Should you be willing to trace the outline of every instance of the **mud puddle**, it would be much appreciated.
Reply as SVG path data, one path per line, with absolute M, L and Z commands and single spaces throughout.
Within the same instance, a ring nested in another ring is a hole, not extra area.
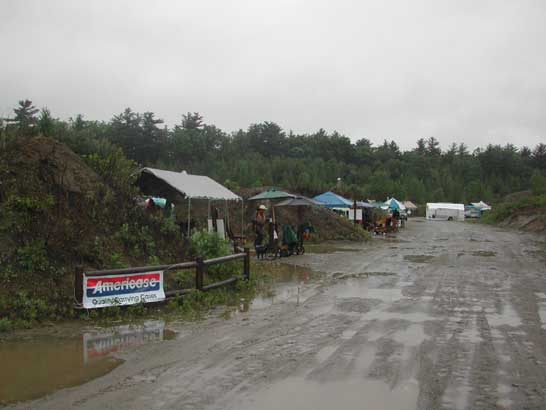
M 341 252 L 359 252 L 363 250 L 363 248 L 358 248 L 353 244 L 348 244 L 338 243 L 334 244 L 326 243 L 319 244 L 309 244 L 305 245 L 305 252 L 308 254 L 329 254 Z
M 415 263 L 427 263 L 431 262 L 434 258 L 434 256 L 428 255 L 404 255 L 404 260 Z
M 272 262 L 262 267 L 262 271 L 268 279 L 267 283 L 262 283 L 258 288 L 256 296 L 250 301 L 248 306 L 244 307 L 246 310 L 267 307 L 277 303 L 281 303 L 289 301 L 293 301 L 299 304 L 301 299 L 305 297 L 306 290 L 311 286 L 319 281 L 324 275 L 307 267 L 278 262 Z
M 46 330 L 14 336 L 10 338 L 0 339 L 0 404 L 35 399 L 62 388 L 79 385 L 108 373 L 121 364 L 123 360 L 112 357 L 112 353 L 121 351 L 147 343 L 175 338 L 176 332 L 165 328 L 165 321 L 147 321 L 141 324 L 123 325 L 105 328 L 83 329 L 79 326 L 68 326 L 60 331 L 58 326 L 53 330 Z
M 496 252 L 490 251 L 476 251 L 472 253 L 473 256 L 490 257 L 496 256 Z
M 380 380 L 357 378 L 345 380 L 322 382 L 303 378 L 291 377 L 275 384 L 259 393 L 248 402 L 242 404 L 239 408 L 244 410 L 248 409 L 275 410 L 279 409 L 320 410 L 364 408 L 375 409 L 405 410 L 415 408 L 419 391 L 417 380 L 411 379 L 392 387 Z
M 343 279 L 358 278 L 368 278 L 372 276 L 393 276 L 397 274 L 393 272 L 376 272 L 370 271 L 372 272 L 351 273 L 341 272 L 337 272 L 333 273 L 332 277 L 339 280 Z

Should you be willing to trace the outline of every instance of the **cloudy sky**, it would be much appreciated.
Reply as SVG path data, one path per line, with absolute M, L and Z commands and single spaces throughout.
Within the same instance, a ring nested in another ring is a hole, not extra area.
M 290 0 L 108 1 L 1 0 L 0 5 L 0 116 L 6 116 L 19 99 L 30 98 L 38 107 L 48 106 L 55 116 L 67 118 L 81 112 L 89 119 L 107 119 L 129 106 L 137 111 L 153 111 L 170 125 L 179 122 L 181 112 L 199 111 L 207 121 L 231 132 L 255 122 L 272 121 L 293 132 L 312 132 L 320 128 L 340 131 L 355 140 L 365 137 L 378 144 L 385 138 L 394 139 L 404 148 L 411 148 L 419 137 L 436 136 L 445 148 L 451 142 L 464 142 L 473 147 L 490 143 L 532 145 L 546 140 L 546 0 L 372 0 Z

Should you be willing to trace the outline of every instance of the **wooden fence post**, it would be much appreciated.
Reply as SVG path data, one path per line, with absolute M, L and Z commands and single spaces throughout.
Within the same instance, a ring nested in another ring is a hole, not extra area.
M 245 255 L 244 260 L 244 266 L 243 275 L 245 280 L 248 281 L 250 278 L 250 249 L 249 247 L 245 247 L 244 250 Z
M 196 261 L 197 264 L 196 269 L 196 289 L 198 290 L 202 290 L 203 288 L 203 279 L 205 268 L 205 266 L 203 262 L 203 258 L 197 256 Z
M 83 281 L 84 271 L 83 267 L 84 266 L 78 265 L 75 270 L 74 283 L 74 295 L 75 299 L 78 304 L 82 304 L 83 302 Z

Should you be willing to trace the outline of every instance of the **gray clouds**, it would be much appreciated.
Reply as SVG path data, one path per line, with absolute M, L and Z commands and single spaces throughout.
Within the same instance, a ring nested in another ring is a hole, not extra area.
M 451 141 L 464 142 L 473 147 L 484 144 L 513 142 L 519 145 L 535 145 L 546 137 L 546 24 L 546 3 L 540 0 L 506 1 L 443 0 L 381 1 L 308 1 L 208 0 L 195 2 L 181 1 L 40 1 L 4 0 L 0 6 L 0 115 L 6 115 L 18 99 L 30 98 L 39 106 L 48 106 L 56 116 L 64 118 L 82 113 L 89 119 L 108 119 L 128 106 L 138 111 L 152 111 L 172 125 L 187 111 L 201 111 L 206 121 L 229 131 L 247 127 L 250 123 L 269 120 L 296 132 L 312 132 L 320 128 L 339 131 L 355 139 L 366 137 L 377 143 L 392 137 L 404 148 L 412 147 L 418 137 L 436 136 L 445 148 Z

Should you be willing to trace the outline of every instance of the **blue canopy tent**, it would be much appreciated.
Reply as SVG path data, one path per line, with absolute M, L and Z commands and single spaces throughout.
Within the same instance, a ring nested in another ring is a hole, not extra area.
M 400 202 L 394 198 L 391 198 L 385 202 L 385 205 L 389 207 L 387 208 L 394 209 L 392 210 L 396 209 L 400 211 L 405 211 L 406 209 L 405 205 Z
M 341 196 L 330 191 L 324 193 L 313 198 L 315 200 L 320 202 L 324 206 L 330 208 L 350 208 L 353 206 L 353 202 Z
M 367 202 L 361 201 L 357 201 L 357 207 L 364 208 L 374 208 L 374 205 L 371 204 Z

